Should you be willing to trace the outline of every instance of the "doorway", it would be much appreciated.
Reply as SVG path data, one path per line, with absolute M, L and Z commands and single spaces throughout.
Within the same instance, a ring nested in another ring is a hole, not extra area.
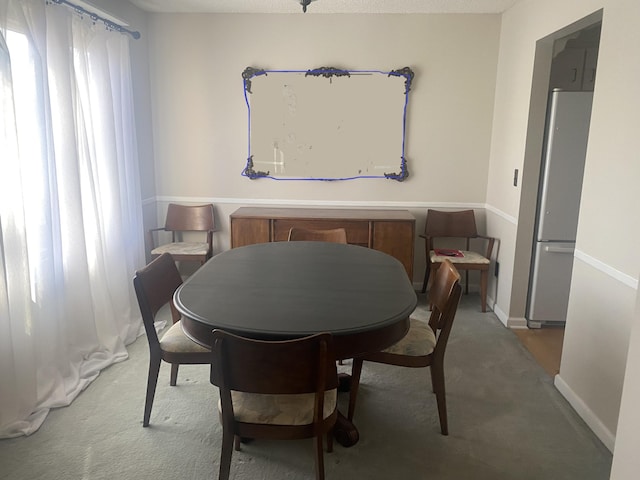
M 531 260 L 534 254 L 534 238 L 543 159 L 548 102 L 552 91 L 559 88 L 568 91 L 593 91 L 595 85 L 598 53 L 602 16 L 601 10 L 540 40 L 536 44 L 527 136 L 523 169 L 520 209 L 516 243 L 516 271 L 514 277 L 514 293 L 520 298 L 511 305 L 520 307 L 524 318 L 530 294 Z M 563 323 L 558 321 L 555 325 L 539 329 L 524 329 L 515 334 L 550 375 L 558 374 L 561 358 L 563 335 Z
M 528 328 L 536 328 L 552 325 L 563 326 L 566 321 L 581 198 L 583 173 L 585 165 L 598 54 L 601 24 L 597 23 L 554 41 L 548 92 L 541 166 L 538 176 L 538 189 L 526 315 Z

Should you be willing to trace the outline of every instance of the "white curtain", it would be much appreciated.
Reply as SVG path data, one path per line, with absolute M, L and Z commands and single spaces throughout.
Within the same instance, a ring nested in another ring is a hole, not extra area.
M 60 5 L 47 5 L 44 0 L 0 0 L 0 431 L 0 438 L 28 435 L 39 428 L 51 408 L 68 405 L 108 365 L 128 358 L 125 346 L 141 334 L 141 321 L 132 286 L 132 273 L 144 263 L 141 204 L 129 56 L 129 37 L 106 29 Z

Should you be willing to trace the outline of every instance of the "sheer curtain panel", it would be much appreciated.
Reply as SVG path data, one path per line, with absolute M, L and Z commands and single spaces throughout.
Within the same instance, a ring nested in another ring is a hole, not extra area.
M 68 9 L 39 0 L 0 0 L 0 438 L 31 434 L 40 427 L 50 409 L 68 405 L 106 366 L 127 358 L 126 346 L 141 333 L 141 322 L 131 282 L 134 271 L 144 264 L 141 204 L 131 82 L 128 36 L 108 31 Z

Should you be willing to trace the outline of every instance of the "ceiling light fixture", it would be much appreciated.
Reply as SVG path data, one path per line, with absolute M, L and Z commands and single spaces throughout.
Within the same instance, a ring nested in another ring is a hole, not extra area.
M 302 5 L 302 9 L 305 14 L 307 10 L 307 6 L 313 1 L 316 1 L 314 0 L 296 0 Z

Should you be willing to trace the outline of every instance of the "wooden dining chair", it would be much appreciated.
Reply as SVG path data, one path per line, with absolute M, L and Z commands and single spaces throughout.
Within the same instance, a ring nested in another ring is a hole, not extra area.
M 426 218 L 425 231 L 419 236 L 425 239 L 425 247 L 426 267 L 422 290 L 423 294 L 426 290 L 431 273 L 438 269 L 445 259 L 450 260 L 458 270 L 465 271 L 465 293 L 468 294 L 469 278 L 469 270 L 480 271 L 480 295 L 482 312 L 486 312 L 487 298 L 488 276 L 491 257 L 495 241 L 494 238 L 478 234 L 474 211 L 468 210 L 451 212 L 428 209 Z M 436 245 L 436 239 L 444 239 L 445 237 L 449 242 L 457 240 L 463 243 L 463 249 L 452 248 L 444 249 L 442 244 Z M 482 239 L 486 244 L 486 249 L 481 252 L 473 251 L 471 242 L 475 239 Z
M 149 264 L 136 272 L 133 282 L 150 350 L 150 359 L 143 422 L 144 427 L 148 427 L 162 359 L 171 364 L 170 386 L 176 386 L 179 364 L 208 364 L 212 361 L 210 349 L 201 346 L 188 338 L 183 332 L 179 314 L 173 303 L 173 295 L 176 289 L 182 284 L 182 280 L 172 256 L 168 253 L 164 253 Z M 155 328 L 155 320 L 160 309 L 168 304 L 170 305 L 173 323 L 167 331 L 159 338 Z
M 288 241 L 314 241 L 329 242 L 347 244 L 347 240 L 346 229 L 342 228 L 328 229 L 316 230 L 318 229 L 307 229 L 299 227 L 293 227 L 289 230 Z M 342 359 L 338 361 L 338 365 L 343 365 L 343 361 Z M 346 383 L 346 375 L 342 374 L 340 376 L 345 379 Z M 345 389 L 347 386 L 342 386 L 341 390 Z
M 434 280 L 429 292 L 429 299 L 432 309 L 428 324 L 411 317 L 409 331 L 405 337 L 395 344 L 380 352 L 372 353 L 353 359 L 348 415 L 349 420 L 353 420 L 362 367 L 364 361 L 416 368 L 421 367 L 430 367 L 432 387 L 436 397 L 442 435 L 448 435 L 448 426 L 445 391 L 444 362 L 445 351 L 461 295 L 460 276 L 453 264 L 446 258 L 435 274 Z
M 316 480 L 324 480 L 323 437 L 327 437 L 327 448 L 330 453 L 333 445 L 332 430 L 337 418 L 337 373 L 331 333 L 323 333 L 288 341 L 265 341 L 243 338 L 221 330 L 213 330 L 212 362 L 210 382 L 219 387 L 220 399 L 218 405 L 223 432 L 219 472 L 219 480 L 228 480 L 233 448 L 240 451 L 240 438 L 302 439 L 315 438 L 315 450 Z
M 176 261 L 198 261 L 201 265 L 211 258 L 213 250 L 213 234 L 215 230 L 214 209 L 212 204 L 196 205 L 182 205 L 169 203 L 164 227 L 151 229 L 148 233 L 148 241 L 151 248 L 151 254 L 154 258 L 165 253 L 170 253 Z M 169 232 L 171 236 L 171 242 L 155 246 L 154 232 Z M 198 232 L 207 238 L 203 241 L 194 241 L 195 239 L 188 239 L 191 241 L 185 241 L 185 234 L 190 232 Z
M 293 227 L 289 230 L 288 241 L 320 241 L 347 244 L 347 239 L 346 230 L 343 228 L 327 229 L 323 230 L 311 229 L 306 229 L 297 227 Z

